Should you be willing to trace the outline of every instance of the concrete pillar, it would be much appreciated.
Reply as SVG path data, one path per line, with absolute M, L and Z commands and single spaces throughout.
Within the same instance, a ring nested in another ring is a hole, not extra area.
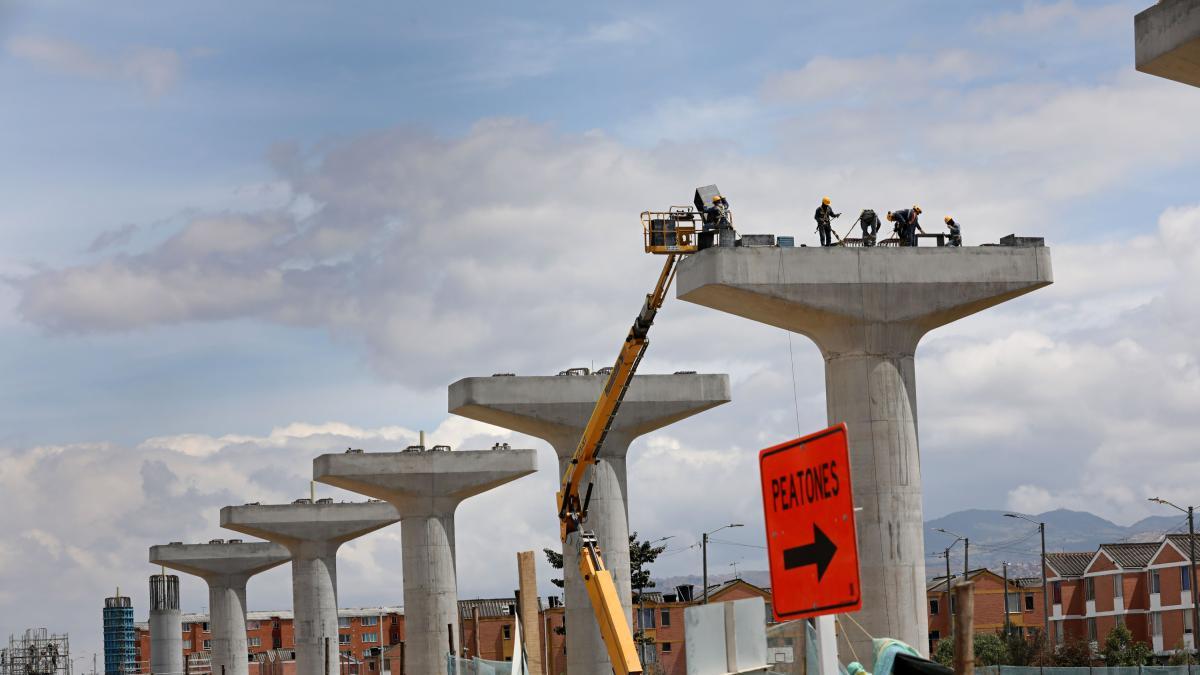
M 921 484 L 918 447 L 914 355 L 919 340 L 927 331 L 1052 283 L 1050 250 L 1039 245 L 956 248 L 748 248 L 707 250 L 683 260 L 678 269 L 678 298 L 806 335 L 819 346 L 826 362 L 827 421 L 847 423 L 856 508 L 863 604 L 858 620 L 873 636 L 898 638 L 926 653 L 927 642 Z M 860 631 L 847 634 L 861 660 L 872 654 L 870 643 Z
M 246 584 L 250 577 L 284 563 L 291 559 L 287 549 L 274 544 L 262 542 L 245 543 L 238 540 L 225 541 L 217 539 L 205 544 L 187 544 L 175 543 L 150 547 L 148 562 L 200 577 L 206 581 L 209 589 L 211 660 L 213 675 L 248 675 L 248 652 L 245 621 L 246 605 Z
M 149 577 L 149 599 L 150 663 L 150 675 L 182 675 L 184 669 L 183 660 L 181 612 L 179 602 L 179 578 L 174 575 L 158 574 Z
M 342 503 L 320 500 L 316 504 L 304 498 L 292 504 L 228 506 L 221 509 L 220 522 L 222 527 L 272 541 L 285 547 L 291 553 L 295 651 L 297 675 L 326 675 L 339 672 L 338 623 L 336 577 L 336 553 L 341 544 L 396 522 L 400 519 L 393 506 L 382 502 Z
M 628 506 L 626 457 L 630 443 L 639 436 L 730 401 L 728 375 L 635 375 L 590 476 L 593 488 L 588 519 L 584 527 L 595 532 L 607 566 L 612 573 L 628 622 L 632 622 L 632 589 L 630 580 Z M 579 376 L 475 377 L 457 381 L 449 387 L 449 412 L 544 439 L 553 446 L 559 459 L 559 476 L 566 470 L 606 379 L 603 375 Z M 612 667 L 579 572 L 578 546 L 570 545 L 564 548 L 564 590 L 566 611 L 567 670 L 573 675 L 611 675 Z
M 448 674 L 447 654 L 452 650 L 460 654 L 462 646 L 456 582 L 454 536 L 454 513 L 458 504 L 465 499 L 536 471 L 536 453 L 532 450 L 496 450 L 490 451 L 366 453 L 323 455 L 314 460 L 314 480 L 391 502 L 401 514 L 406 657 L 407 672 L 429 675 Z M 503 533 L 497 533 L 496 541 L 503 543 Z
M 534 550 L 517 552 L 519 590 L 518 591 L 520 622 L 527 655 L 526 665 L 529 675 L 543 675 L 543 659 L 539 615 L 539 598 L 537 590 L 535 558 Z

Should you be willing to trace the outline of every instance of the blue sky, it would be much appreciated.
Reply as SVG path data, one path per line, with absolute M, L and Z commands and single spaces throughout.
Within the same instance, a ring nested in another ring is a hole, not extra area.
M 927 336 L 917 356 L 927 517 L 963 508 L 1086 508 L 1125 524 L 1148 514 L 1145 492 L 1196 502 L 1186 449 L 1200 426 L 1194 289 L 1200 261 L 1183 243 L 1200 234 L 1199 92 L 1132 71 L 1132 18 L 1141 4 L 1063 1 L 1023 3 L 683 3 L 446 5 L 402 9 L 391 3 L 222 5 L 11 3 L 0 5 L 0 152 L 0 425 L 0 532 L 23 545 L 0 556 L 0 634 L 37 624 L 92 632 L 91 613 L 112 585 L 144 590 L 146 545 L 221 536 L 214 514 L 224 503 L 295 498 L 312 454 L 356 443 L 380 450 L 406 445 L 420 428 L 474 448 L 501 441 L 538 448 L 544 467 L 553 459 L 545 443 L 446 416 L 445 387 L 460 377 L 504 371 L 538 374 L 609 360 L 657 264 L 638 252 L 637 212 L 688 200 L 694 186 L 716 181 L 729 196 L 743 228 L 815 241 L 808 214 L 825 193 L 842 209 L 892 209 L 920 201 L 934 224 L 953 212 L 971 245 L 1012 233 L 1046 236 L 1055 254 L 1055 286 Z M 811 343 L 795 338 L 796 400 L 785 334 L 673 302 L 664 310 L 646 369 L 729 372 L 735 401 L 636 443 L 630 484 L 633 528 L 684 543 L 658 570 L 665 575 L 694 572 L 693 534 L 736 515 L 748 543 L 759 539 L 752 451 L 824 421 L 822 363 Z M 480 497 L 459 512 L 463 594 L 507 593 L 512 583 L 487 577 L 486 532 L 509 527 L 514 548 L 554 545 L 549 471 L 522 488 Z M 344 604 L 398 602 L 398 537 L 382 532 L 348 550 L 342 586 Z M 65 579 L 26 621 L 13 608 L 36 599 L 25 587 L 48 570 Z M 287 577 L 273 571 L 252 594 L 252 607 L 287 606 Z M 729 547 L 712 563 L 763 566 L 751 549 Z M 185 606 L 203 604 L 198 584 L 185 581 Z M 50 492 L 60 497 L 41 523 L 34 516 Z M 370 591 L 390 578 L 397 592 L 381 600 Z M 682 467 L 697 478 L 687 489 L 671 483 Z

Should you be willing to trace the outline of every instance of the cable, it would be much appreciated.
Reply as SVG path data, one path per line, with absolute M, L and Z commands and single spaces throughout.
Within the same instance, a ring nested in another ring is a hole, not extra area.
M 796 428 L 798 437 L 802 435 L 800 423 L 798 395 L 798 389 L 796 377 L 793 345 L 792 338 L 792 331 L 785 329 L 787 334 L 789 355 L 793 394 Z M 783 247 L 779 251 L 778 261 L 779 279 L 779 284 L 783 284 L 784 280 Z
M 767 547 L 763 546 L 746 544 L 742 543 L 728 541 L 716 539 L 710 537 L 708 541 L 711 543 L 715 543 L 728 545 L 739 546 L 749 548 L 761 549 L 765 550 Z

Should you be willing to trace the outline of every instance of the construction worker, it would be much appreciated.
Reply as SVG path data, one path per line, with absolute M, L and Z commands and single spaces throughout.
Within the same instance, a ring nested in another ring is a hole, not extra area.
M 949 246 L 956 247 L 961 247 L 962 243 L 960 226 L 956 222 L 951 216 L 948 215 L 944 217 L 944 221 L 949 230 Z
M 862 232 L 862 240 L 864 246 L 875 246 L 876 235 L 881 226 L 880 220 L 872 209 L 864 209 L 856 222 L 860 225 Z
M 895 229 L 900 239 L 900 246 L 917 246 L 916 230 L 920 230 L 923 235 L 924 231 L 920 226 L 918 218 L 922 211 L 919 206 L 914 205 L 911 209 L 903 209 L 891 212 L 892 219 L 896 224 Z
M 712 197 L 712 205 L 708 210 L 709 222 L 714 223 L 718 228 L 727 227 L 732 227 L 731 220 L 731 212 L 727 200 L 719 194 Z
M 830 197 L 823 197 L 822 204 L 816 210 L 814 216 L 817 223 L 817 230 L 820 236 L 821 246 L 825 247 L 833 245 L 831 219 L 840 217 L 841 214 L 834 212 L 830 206 L 831 202 Z

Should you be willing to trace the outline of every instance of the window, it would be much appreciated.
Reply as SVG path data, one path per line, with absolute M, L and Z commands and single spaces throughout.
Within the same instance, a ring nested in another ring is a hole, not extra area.
M 210 650 L 211 648 L 211 640 L 203 640 L 202 646 L 204 650 Z
M 934 630 L 935 631 L 930 631 L 929 636 L 930 641 L 936 641 L 940 639 L 940 631 Z
M 653 609 L 643 609 L 639 611 L 639 618 L 638 623 L 639 627 L 646 629 L 655 627 L 655 613 Z
M 373 649 L 364 649 L 362 653 L 363 659 L 366 660 L 373 658 Z
M 1018 593 L 1010 593 L 1007 597 L 1007 609 L 1008 613 L 1012 614 L 1021 613 L 1021 595 Z
M 511 624 L 506 624 L 502 626 L 502 638 L 505 640 L 511 640 Z
M 1184 619 L 1184 634 L 1189 635 L 1193 634 L 1193 616 L 1191 611 L 1183 611 Z
M 1161 586 L 1161 580 L 1160 573 L 1156 570 L 1151 572 L 1151 594 L 1159 594 Z
M 672 652 L 672 643 L 668 642 L 662 642 L 662 651 L 664 654 Z
M 1097 642 L 1097 628 L 1096 619 L 1093 617 L 1087 619 L 1087 630 L 1088 640 L 1091 642 Z
M 351 643 L 352 636 L 349 634 L 339 634 L 338 639 L 339 637 L 339 644 L 347 644 Z
M 205 633 L 209 633 L 210 631 L 209 623 L 204 621 L 201 625 L 201 630 Z
M 363 633 L 360 640 L 365 643 L 371 643 L 379 641 L 379 635 L 377 632 Z
M 1191 575 L 1188 567 L 1180 567 L 1181 577 L 1181 589 L 1186 592 L 1190 592 L 1191 588 Z
M 1085 581 L 1085 601 L 1095 601 L 1095 589 L 1094 578 L 1087 578 Z
M 363 626 L 373 626 L 378 624 L 378 617 L 372 617 L 362 617 L 360 620 L 360 624 Z
M 929 599 L 929 613 L 935 616 L 939 614 L 939 601 L 936 599 Z
M 247 630 L 258 630 L 261 626 L 260 621 L 254 620 L 246 620 L 246 626 Z
M 1024 600 L 1025 598 L 1025 611 L 1034 611 L 1034 594 L 1026 594 Z
M 186 650 L 191 650 L 192 648 L 192 641 L 190 640 L 184 640 L 183 643 L 183 649 Z
M 261 637 L 248 637 L 247 642 L 248 647 L 261 647 Z
M 662 609 L 660 613 L 660 625 L 663 627 L 667 627 L 671 625 L 670 616 L 670 611 L 667 609 Z
M 351 628 L 351 617 L 338 617 L 338 624 L 339 628 Z
M 1161 612 L 1151 612 L 1151 634 L 1155 637 L 1162 637 L 1162 631 Z
M 1053 600 L 1054 604 L 1062 604 L 1062 587 L 1060 581 L 1052 582 Z
M 950 598 L 950 611 L 952 615 L 956 615 L 956 598 L 952 595 Z
M 181 624 L 182 631 L 186 633 L 186 632 L 190 632 L 192 628 L 192 623 L 190 622 L 185 622 Z
M 1123 579 L 1122 575 L 1118 574 L 1113 576 L 1113 595 L 1114 599 L 1123 599 Z

